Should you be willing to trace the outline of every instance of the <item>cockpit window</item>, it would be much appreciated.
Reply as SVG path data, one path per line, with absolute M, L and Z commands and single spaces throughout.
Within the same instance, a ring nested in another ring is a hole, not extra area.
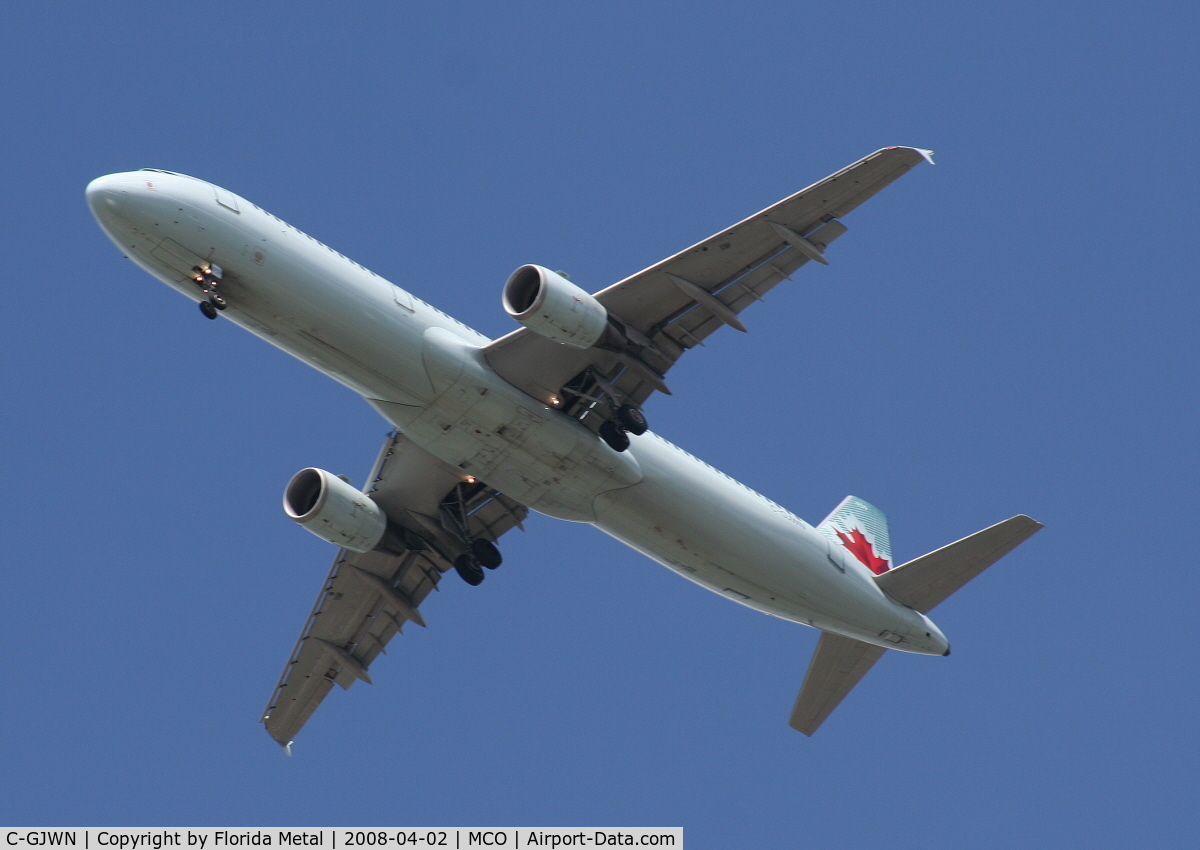
M 175 172 L 173 172 L 162 169 L 154 168 L 141 168 L 140 171 L 160 173 L 177 176 L 180 176 Z

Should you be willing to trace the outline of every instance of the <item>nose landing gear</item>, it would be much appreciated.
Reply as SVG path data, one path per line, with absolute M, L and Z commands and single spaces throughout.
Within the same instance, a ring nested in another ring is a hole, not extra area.
M 220 311 L 226 309 L 228 304 L 225 298 L 217 292 L 217 288 L 223 275 L 221 267 L 213 263 L 208 263 L 203 266 L 194 266 L 192 270 L 193 274 L 192 280 L 198 285 L 207 298 L 199 303 L 199 309 L 206 318 L 215 319 Z

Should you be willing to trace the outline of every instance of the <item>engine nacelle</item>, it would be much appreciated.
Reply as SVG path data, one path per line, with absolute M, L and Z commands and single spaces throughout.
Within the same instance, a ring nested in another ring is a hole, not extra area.
M 287 515 L 317 536 L 340 547 L 359 552 L 371 551 L 380 543 L 387 528 L 387 516 L 372 499 L 343 480 L 322 469 L 307 468 L 296 474 L 287 485 L 282 504 Z
M 578 349 L 589 349 L 601 339 L 607 326 L 608 311 L 593 296 L 581 289 L 559 274 L 537 265 L 526 265 L 517 269 L 506 282 L 503 293 L 503 304 L 507 313 L 523 325 L 548 338 Z

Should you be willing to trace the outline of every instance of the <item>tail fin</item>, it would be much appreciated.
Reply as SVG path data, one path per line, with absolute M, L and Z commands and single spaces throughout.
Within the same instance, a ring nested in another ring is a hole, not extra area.
M 1041 528 L 1041 524 L 1026 516 L 1018 515 L 895 568 L 876 572 L 875 581 L 891 599 L 923 613 L 929 611 Z M 810 737 L 829 715 L 885 652 L 885 648 L 823 631 L 788 723 Z M 844 536 L 852 538 L 856 529 L 864 539 L 869 534 L 882 561 L 884 555 L 890 569 L 891 559 L 886 522 L 881 512 L 859 499 L 849 497 L 817 528 L 841 542 L 862 559 Z M 857 525 L 847 521 L 843 515 L 850 517 Z
M 881 511 L 864 500 L 854 496 L 847 496 L 830 515 L 817 526 L 817 530 L 823 533 L 834 543 L 845 547 L 876 575 L 885 574 L 893 565 L 887 519 Z

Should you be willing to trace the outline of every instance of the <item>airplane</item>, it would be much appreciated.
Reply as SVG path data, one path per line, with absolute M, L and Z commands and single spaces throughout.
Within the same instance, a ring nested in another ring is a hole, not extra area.
M 809 262 L 826 264 L 829 245 L 846 232 L 843 216 L 933 154 L 920 148 L 884 148 L 732 226 L 592 295 L 563 274 L 532 263 L 516 269 L 502 286 L 503 309 L 522 326 L 497 340 L 489 339 L 234 193 L 194 177 L 153 168 L 105 175 L 87 185 L 86 199 L 103 232 L 138 266 L 194 301 L 208 320 L 224 317 L 359 393 L 392 426 L 362 491 L 324 469 L 304 468 L 285 485 L 283 510 L 307 530 L 338 547 L 338 553 L 260 721 L 290 755 L 292 740 L 333 686 L 370 681 L 369 665 L 406 623 L 426 625 L 419 605 L 450 569 L 475 586 L 503 561 L 496 541 L 533 511 L 573 522 L 588 523 L 706 589 L 758 611 L 818 629 L 822 633 L 788 721 L 810 737 L 886 650 L 948 656 L 949 641 L 927 615 L 934 607 L 1043 526 L 1025 515 L 1015 516 L 902 565 L 893 564 L 886 516 L 868 502 L 851 495 L 816 527 L 649 430 L 643 406 L 654 393 L 670 394 L 666 373 L 684 353 L 724 326 L 745 332 L 741 312 Z

